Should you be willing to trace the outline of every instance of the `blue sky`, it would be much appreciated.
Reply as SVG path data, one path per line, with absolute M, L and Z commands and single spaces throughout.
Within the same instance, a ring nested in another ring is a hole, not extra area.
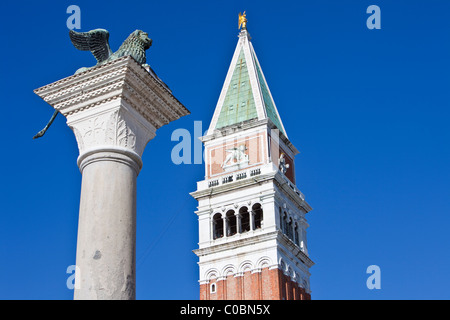
M 296 159 L 297 184 L 314 209 L 308 216 L 308 240 L 310 257 L 317 264 L 311 268 L 312 299 L 448 299 L 450 256 L 449 150 L 450 62 L 450 2 L 442 0 L 418 1 L 323 1 L 75 1 L 7 2 L 2 6 L 0 36 L 2 40 L 0 88 L 3 113 L 0 122 L 3 130 L 1 166 L 3 170 L 0 196 L 2 217 L 0 225 L 0 299 L 72 299 L 73 292 L 66 287 L 66 267 L 75 264 L 77 226 L 81 176 L 76 163 L 78 151 L 73 134 L 60 115 L 43 139 L 31 140 L 51 116 L 53 109 L 33 93 L 33 89 L 71 75 L 80 67 L 95 65 L 95 60 L 89 53 L 77 51 L 70 42 L 66 25 L 68 5 L 75 4 L 81 8 L 81 31 L 104 27 L 110 31 L 110 45 L 114 51 L 134 29 L 146 30 L 154 42 L 147 54 L 148 63 L 171 88 L 176 97 L 191 111 L 190 115 L 159 129 L 156 138 L 149 143 L 143 156 L 144 166 L 138 178 L 137 221 L 137 299 L 199 299 L 197 258 L 191 251 L 197 248 L 198 231 L 195 200 L 188 194 L 196 189 L 196 181 L 203 179 L 203 164 L 176 165 L 171 162 L 171 151 L 177 142 L 171 141 L 171 133 L 178 128 L 188 129 L 194 135 L 194 121 L 201 121 L 207 130 L 237 41 L 237 14 L 245 9 L 252 41 L 290 140 L 301 152 Z M 381 270 L 381 290 L 369 290 L 366 286 L 366 267 L 377 264 Z M 366 8 L 373 3 L 381 8 L 381 30 L 368 30 Z

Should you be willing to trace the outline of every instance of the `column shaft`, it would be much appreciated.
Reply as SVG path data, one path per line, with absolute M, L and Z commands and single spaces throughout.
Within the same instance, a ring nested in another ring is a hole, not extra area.
M 80 205 L 76 262 L 79 272 L 76 276 L 76 288 L 74 294 L 74 299 L 135 299 L 135 258 L 136 218 L 136 181 L 139 169 L 139 164 L 127 155 L 115 152 L 99 152 L 90 155 L 79 162 L 82 173 L 82 181 Z

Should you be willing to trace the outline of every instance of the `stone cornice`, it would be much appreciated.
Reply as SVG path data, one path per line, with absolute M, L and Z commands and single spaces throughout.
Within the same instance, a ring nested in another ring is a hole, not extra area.
M 301 261 L 309 268 L 313 266 L 314 262 L 310 259 L 308 255 L 303 252 L 300 248 L 291 241 L 288 237 L 278 230 L 263 234 L 250 236 L 246 238 L 242 238 L 234 240 L 229 239 L 229 241 L 219 244 L 215 244 L 205 247 L 193 250 L 193 251 L 198 257 L 205 256 L 215 253 L 221 252 L 229 250 L 236 248 L 241 248 L 245 246 L 248 246 L 265 241 L 277 240 L 277 244 L 273 245 L 280 248 L 280 244 L 291 254 Z M 286 250 L 281 250 L 284 252 Z
M 272 231 L 274 232 L 264 233 L 257 235 L 250 236 L 246 238 L 242 238 L 234 240 L 229 239 L 229 241 L 224 243 L 212 245 L 207 247 L 197 249 L 192 251 L 198 256 L 203 256 L 211 254 L 236 248 L 241 248 L 241 247 L 258 243 L 265 241 L 273 240 L 277 238 L 278 231 Z
M 306 214 L 314 209 L 306 202 L 304 197 L 302 193 L 298 194 L 296 188 L 287 178 L 282 176 L 282 174 L 278 173 L 274 176 L 274 182 L 277 187 L 285 191 L 284 194 L 288 196 L 289 199 L 298 207 L 304 210 Z
M 190 195 L 198 200 L 202 198 L 215 196 L 222 193 L 231 192 L 235 192 L 236 190 L 254 185 L 272 182 L 280 189 L 283 190 L 285 195 L 299 208 L 305 211 L 306 213 L 311 211 L 312 207 L 306 202 L 302 193 L 301 192 L 297 193 L 296 187 L 285 178 L 284 179 L 281 173 L 277 171 L 259 175 L 253 177 L 213 187 L 192 192 Z
M 283 247 L 287 249 L 288 250 L 282 250 L 286 254 L 288 253 L 293 255 L 294 256 L 302 262 L 309 268 L 311 268 L 315 263 L 311 260 L 307 254 L 306 254 L 283 233 L 278 231 L 277 238 L 279 244 Z
M 268 118 L 267 125 L 267 129 L 269 134 L 271 131 L 272 130 L 278 130 L 279 136 L 280 139 L 289 150 L 292 154 L 291 156 L 293 157 L 300 153 L 299 152 L 298 150 L 287 137 L 282 131 L 277 128 L 270 118 Z
M 66 117 L 108 102 L 118 99 L 122 99 L 128 103 L 157 129 L 163 125 L 190 113 L 175 97 L 167 87 L 148 70 L 140 66 L 131 56 L 127 56 L 63 79 L 37 89 L 33 91 Z
M 273 174 L 269 173 L 270 174 L 264 174 L 256 176 L 250 178 L 232 182 L 215 187 L 208 188 L 190 193 L 191 196 L 198 200 L 201 198 L 206 197 L 214 196 L 218 194 L 233 191 L 233 192 L 240 188 L 243 188 L 254 185 L 268 182 L 273 178 Z
M 215 129 L 212 134 L 206 135 L 199 138 L 203 143 L 216 139 L 228 136 L 237 132 L 242 132 L 249 129 L 265 125 L 268 123 L 268 119 L 256 120 L 258 119 L 253 119 L 242 122 L 229 126 L 219 129 Z

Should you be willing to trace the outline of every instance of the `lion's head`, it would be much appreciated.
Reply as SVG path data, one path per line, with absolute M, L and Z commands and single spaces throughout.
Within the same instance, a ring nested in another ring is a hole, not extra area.
M 152 39 L 149 38 L 147 33 L 141 30 L 136 30 L 135 32 L 134 30 L 134 35 L 144 44 L 144 48 L 145 50 L 149 49 L 152 44 Z

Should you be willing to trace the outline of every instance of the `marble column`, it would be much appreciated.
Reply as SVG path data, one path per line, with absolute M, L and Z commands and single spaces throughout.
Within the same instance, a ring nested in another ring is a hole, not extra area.
M 103 65 L 69 77 L 35 90 L 37 94 L 67 118 L 67 124 L 74 132 L 79 149 L 78 164 L 82 177 L 76 259 L 77 270 L 75 278 L 75 286 L 74 299 L 135 299 L 136 274 L 135 265 L 136 235 L 136 179 L 142 167 L 141 156 L 148 142 L 155 137 L 157 128 L 190 113 L 172 94 L 168 87 L 150 70 L 138 64 L 133 58 L 127 56 Z

